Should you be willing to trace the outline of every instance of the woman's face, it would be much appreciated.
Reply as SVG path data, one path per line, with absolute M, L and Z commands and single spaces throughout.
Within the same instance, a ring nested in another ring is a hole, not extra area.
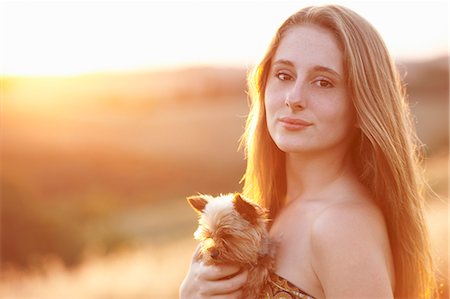
M 276 145 L 283 151 L 292 153 L 315 152 L 340 148 L 346 148 L 351 140 L 354 129 L 355 118 L 351 101 L 346 90 L 345 77 L 343 66 L 343 56 L 336 39 L 331 32 L 314 25 L 301 25 L 291 27 L 284 36 L 272 60 L 271 68 L 268 75 L 265 92 L 265 100 L 266 118 L 269 132 Z

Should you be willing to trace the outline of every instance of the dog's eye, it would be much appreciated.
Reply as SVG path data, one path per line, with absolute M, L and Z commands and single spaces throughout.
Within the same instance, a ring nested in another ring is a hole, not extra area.
M 216 232 L 219 237 L 222 238 L 226 237 L 230 235 L 230 230 L 225 228 L 221 228 L 223 229 L 220 229 L 217 231 Z
M 219 239 L 228 240 L 230 239 L 231 235 L 232 234 L 226 233 L 221 233 L 218 237 Z

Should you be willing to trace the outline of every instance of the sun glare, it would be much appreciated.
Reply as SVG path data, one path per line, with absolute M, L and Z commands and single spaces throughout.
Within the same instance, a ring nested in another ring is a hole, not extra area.
M 213 1 L 160 2 L 152 1 L 123 2 L 105 1 L 51 1 L 47 2 L 21 1 L 0 2 L 1 73 L 8 75 L 70 75 L 83 73 L 173 67 L 200 64 L 237 65 L 245 66 L 254 64 L 263 53 L 272 35 L 282 20 L 302 6 L 317 3 L 322 1 L 259 2 L 253 1 L 235 2 Z M 416 58 L 424 55 L 447 54 L 448 32 L 448 6 L 442 2 L 412 3 L 405 7 L 404 2 L 393 2 L 378 4 L 374 2 L 361 3 L 337 1 L 359 12 L 377 27 L 396 57 L 407 57 Z M 430 16 L 425 21 L 423 16 Z

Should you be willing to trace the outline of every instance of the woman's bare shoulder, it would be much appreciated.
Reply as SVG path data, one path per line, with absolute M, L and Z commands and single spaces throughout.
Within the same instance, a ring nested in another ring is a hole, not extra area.
M 338 296 L 345 295 L 349 293 L 357 293 L 363 296 L 369 291 L 375 292 L 382 297 L 391 298 L 391 288 L 393 276 L 392 262 L 390 254 L 389 240 L 382 212 L 376 205 L 366 200 L 348 200 L 331 204 L 317 215 L 311 227 L 311 234 L 312 262 L 314 269 L 328 293 Z M 343 288 L 344 284 L 348 289 Z
M 381 241 L 387 237 L 387 231 L 382 211 L 372 202 L 364 199 L 365 200 L 346 200 L 328 204 L 315 218 L 311 227 L 311 236 L 313 241 L 327 242 L 328 239 L 333 239 L 338 237 L 341 240 L 360 240 L 362 241 L 366 239 Z
M 322 198 L 323 205 L 313 222 L 311 233 L 320 237 L 329 233 L 333 233 L 357 235 L 362 233 L 377 232 L 384 234 L 385 228 L 384 216 L 380 208 L 375 203 L 369 191 L 355 179 L 344 180 Z

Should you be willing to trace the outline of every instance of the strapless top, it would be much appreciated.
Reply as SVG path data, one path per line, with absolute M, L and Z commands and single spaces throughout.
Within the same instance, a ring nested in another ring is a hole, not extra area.
M 263 299 L 315 299 L 315 298 L 299 288 L 284 278 L 272 272 L 270 275 L 269 280 L 266 285 L 262 293 L 260 298 Z

